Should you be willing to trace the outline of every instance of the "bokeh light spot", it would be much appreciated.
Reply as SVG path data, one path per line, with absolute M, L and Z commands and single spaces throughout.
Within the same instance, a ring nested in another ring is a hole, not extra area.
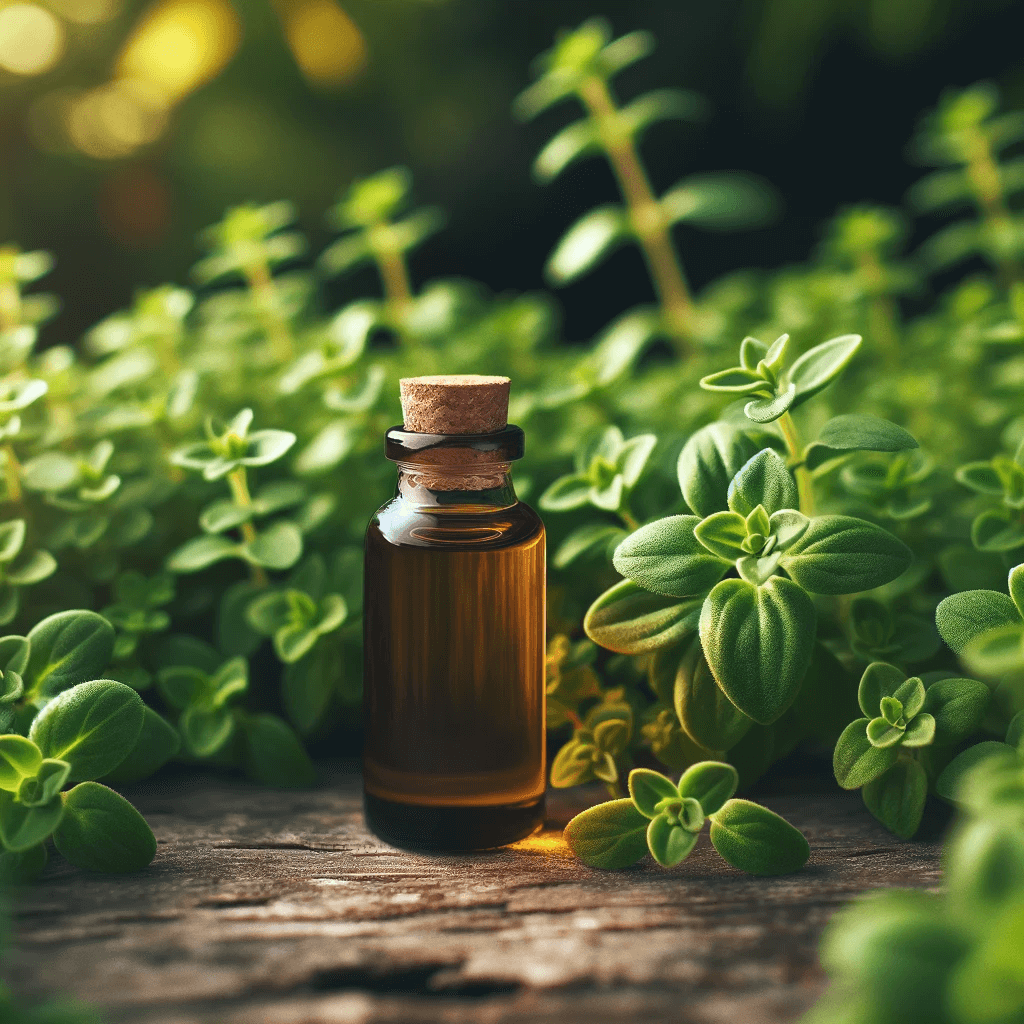
M 241 29 L 238 17 L 228 0 L 159 0 L 144 15 L 123 47 L 116 64 L 116 77 L 147 84 L 159 92 L 165 104 L 172 105 L 197 88 L 216 77 L 232 58 L 240 42 Z
M 331 0 L 294 0 L 285 7 L 283 15 L 286 35 L 297 64 L 306 78 L 314 85 L 328 87 L 341 85 L 355 78 L 366 64 L 367 48 L 363 35 L 347 13 Z
M 15 3 L 0 9 L 0 67 L 15 74 L 28 76 L 42 73 L 53 67 L 59 59 L 64 49 L 65 35 L 63 26 L 50 12 L 35 4 Z

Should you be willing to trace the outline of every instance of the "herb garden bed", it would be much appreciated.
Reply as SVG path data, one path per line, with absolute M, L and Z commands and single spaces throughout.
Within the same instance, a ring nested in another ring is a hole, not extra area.
M 834 910 L 856 893 L 877 886 L 935 887 L 939 882 L 939 817 L 927 818 L 916 841 L 909 843 L 894 838 L 866 811 L 856 793 L 837 793 L 818 772 L 776 773 L 756 796 L 805 832 L 813 851 L 807 869 L 795 875 L 760 880 L 728 868 L 704 836 L 684 865 L 667 873 L 651 861 L 615 874 L 587 868 L 570 854 L 560 836 L 566 820 L 598 797 L 585 790 L 551 793 L 548 830 L 511 848 L 484 855 L 437 857 L 401 853 L 377 841 L 363 826 L 358 773 L 350 765 L 325 766 L 315 791 L 268 791 L 248 782 L 183 771 L 141 783 L 129 793 L 158 835 L 158 856 L 145 872 L 117 878 L 88 874 L 54 857 L 42 879 L 15 901 L 18 948 L 8 974 L 25 994 L 71 993 L 106 1009 L 110 1021 L 144 1024 L 370 1022 L 634 1021 L 640 1019 L 766 1022 L 794 1021 L 818 996 L 826 983 L 816 953 L 820 932 Z

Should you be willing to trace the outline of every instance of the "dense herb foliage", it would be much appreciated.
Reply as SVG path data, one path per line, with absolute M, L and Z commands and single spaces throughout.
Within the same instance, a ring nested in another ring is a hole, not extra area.
M 658 90 L 620 105 L 612 79 L 654 45 L 643 31 L 615 39 L 599 19 L 560 35 L 515 107 L 523 119 L 572 103 L 584 113 L 542 147 L 534 172 L 545 183 L 576 161 L 607 158 L 623 200 L 582 214 L 552 252 L 545 275 L 556 288 L 585 274 L 621 245 L 637 245 L 649 268 L 657 303 L 625 311 L 586 348 L 559 345 L 556 304 L 547 294 L 493 296 L 466 279 L 412 283 L 407 256 L 443 223 L 438 210 L 412 207 L 410 173 L 397 167 L 351 185 L 327 215 L 340 237 L 311 261 L 288 202 L 235 207 L 203 234 L 192 289 L 167 285 L 139 292 L 131 308 L 99 322 L 77 346 L 39 347 L 36 334 L 60 303 L 34 287 L 53 265 L 47 253 L 0 250 L 0 619 L 13 634 L 0 640 L 0 831 L 6 873 L 21 877 L 39 869 L 47 840 L 82 867 L 130 870 L 151 857 L 149 831 L 111 786 L 146 777 L 174 757 L 242 770 L 267 785 L 309 785 L 314 773 L 305 748 L 354 718 L 361 694 L 361 533 L 394 484 L 378 448 L 383 430 L 398 420 L 397 377 L 434 372 L 497 372 L 514 378 L 512 417 L 532 439 L 516 486 L 546 512 L 552 545 L 547 688 L 553 786 L 603 781 L 616 801 L 585 813 L 602 834 L 627 837 L 592 856 L 579 818 L 568 834 L 583 857 L 612 867 L 649 848 L 663 864 L 684 857 L 705 817 L 722 856 L 746 870 L 792 870 L 806 859 L 805 844 L 743 799 L 714 806 L 635 763 L 659 763 L 685 780 L 726 764 L 731 794 L 802 743 L 830 751 L 839 785 L 862 789 L 867 808 L 900 837 L 915 833 L 930 791 L 945 799 L 978 760 L 1014 758 L 1024 700 L 1024 575 L 1024 421 L 1017 400 L 1024 375 L 1024 224 L 1016 210 L 1024 116 L 1001 112 L 991 85 L 947 93 L 919 125 L 910 152 L 931 170 L 907 197 L 929 227 L 949 209 L 964 212 L 908 255 L 909 213 L 862 204 L 839 212 L 810 264 L 769 272 L 740 271 L 695 294 L 676 246 L 699 247 L 699 232 L 766 224 L 780 205 L 770 185 L 746 174 L 692 175 L 656 196 L 639 153 L 652 123 L 708 116 L 707 103 L 687 90 Z M 322 282 L 368 264 L 377 268 L 383 294 L 324 311 Z M 934 274 L 962 264 L 968 272 L 937 295 Z M 656 812 L 635 789 L 643 782 L 669 802 Z

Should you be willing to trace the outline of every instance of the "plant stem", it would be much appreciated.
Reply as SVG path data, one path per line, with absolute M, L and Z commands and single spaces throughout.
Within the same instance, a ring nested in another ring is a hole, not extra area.
M 618 782 L 606 782 L 605 785 L 607 791 L 612 799 L 621 799 L 624 795 L 622 790 Z
M 21 319 L 21 298 L 17 283 L 11 282 L 0 286 L 0 332 L 19 326 Z
M 672 243 L 668 225 L 653 191 L 631 135 L 624 126 L 606 81 L 596 76 L 586 79 L 580 89 L 579 95 L 594 122 L 628 208 L 631 224 L 646 261 L 662 307 L 663 321 L 680 357 L 686 355 L 693 335 L 693 303 L 681 264 Z
M 890 296 L 881 291 L 883 280 L 883 268 L 875 252 L 867 251 L 861 253 L 858 263 L 863 278 L 874 292 L 868 306 L 868 316 L 871 333 L 878 342 L 888 363 L 894 366 L 898 358 L 899 346 L 897 324 L 898 313 L 896 304 Z
M 22 490 L 20 482 L 20 464 L 12 445 L 9 441 L 3 446 L 4 462 L 3 473 L 7 494 L 7 500 L 14 503 L 20 503 L 22 499 Z
M 1007 205 L 998 165 L 993 153 L 991 143 L 981 131 L 973 133 L 969 145 L 968 157 L 965 170 L 984 220 L 993 235 L 1004 234 L 1012 229 L 1012 222 Z M 1006 284 L 1024 278 L 1024 270 L 1017 260 L 1007 257 L 996 261 Z
M 367 231 L 367 241 L 380 275 L 385 297 L 393 321 L 400 326 L 411 304 L 413 296 L 408 270 L 401 250 L 394 245 L 390 226 L 384 223 L 370 227 Z
M 640 523 L 626 504 L 624 502 L 617 512 L 623 523 L 630 531 L 634 531 L 640 528 Z
M 798 431 L 790 413 L 787 411 L 777 420 L 784 439 L 791 463 L 795 468 L 795 474 L 798 488 L 800 511 L 809 516 L 813 514 L 814 501 L 813 494 L 813 484 L 810 472 L 802 459 L 802 448 Z
M 285 363 L 292 361 L 294 348 L 290 329 L 279 308 L 277 290 L 267 264 L 262 261 L 248 263 L 244 269 L 246 278 L 259 312 L 265 331 L 278 362 Z
M 245 467 L 240 467 L 226 476 L 233 500 L 238 507 L 249 510 L 252 506 L 252 501 L 247 479 L 247 473 Z M 250 570 L 253 583 L 261 587 L 267 586 L 268 579 L 263 567 L 256 565 L 250 565 Z M 246 520 L 240 527 L 245 543 L 252 543 L 256 538 L 256 532 L 251 520 Z

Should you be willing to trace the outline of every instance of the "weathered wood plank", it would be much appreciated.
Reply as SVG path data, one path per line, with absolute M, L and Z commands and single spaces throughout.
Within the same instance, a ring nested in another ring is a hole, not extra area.
M 55 857 L 42 882 L 20 895 L 17 907 L 18 949 L 7 971 L 15 988 L 32 996 L 62 990 L 106 1007 L 112 1021 L 141 1024 L 313 1024 L 317 1022 L 495 1024 L 585 1021 L 590 1024 L 646 1020 L 761 1023 L 795 1021 L 824 985 L 814 954 L 821 929 L 837 905 L 868 886 L 935 886 L 939 879 L 937 840 L 898 843 L 869 817 L 856 794 L 812 793 L 766 796 L 763 801 L 805 831 L 812 845 L 811 862 L 798 876 L 753 880 L 723 865 L 704 836 L 691 858 L 671 872 L 649 863 L 615 874 L 589 870 L 570 857 L 560 839 L 560 827 L 595 794 L 556 794 L 549 830 L 507 850 L 473 856 L 433 857 L 396 851 L 367 834 L 362 822 L 357 774 L 336 766 L 312 793 L 271 792 L 241 781 L 182 773 L 142 784 L 131 794 L 159 837 L 158 857 L 145 873 L 114 879 L 82 873 Z

